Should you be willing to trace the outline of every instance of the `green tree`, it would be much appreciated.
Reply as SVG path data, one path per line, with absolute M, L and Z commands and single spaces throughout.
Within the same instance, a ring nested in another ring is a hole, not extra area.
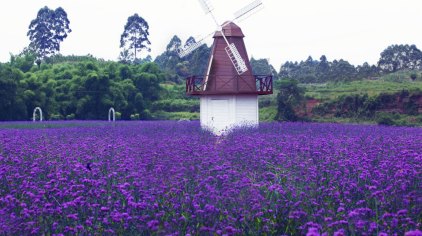
M 176 80 L 173 82 L 179 82 L 183 80 L 186 76 L 191 75 L 203 75 L 205 72 L 210 52 L 210 48 L 205 44 L 202 45 L 198 48 L 188 55 L 182 58 L 181 59 L 177 53 L 177 49 L 182 46 L 182 42 L 180 38 L 176 35 L 174 35 L 168 44 L 165 51 L 160 55 L 156 57 L 155 61 L 160 68 L 170 74 L 170 78 L 174 78 Z M 193 37 L 189 37 L 185 43 L 185 47 L 188 45 L 196 42 Z
M 316 69 L 316 73 L 319 81 L 324 81 L 328 75 L 330 69 L 330 65 L 325 55 L 322 55 Z
M 370 65 L 366 62 L 361 65 L 357 66 L 356 71 L 357 69 L 357 75 L 359 78 L 368 79 L 371 77 L 376 76 L 379 74 L 379 68 L 374 65 Z
M 422 69 L 422 52 L 414 45 L 391 45 L 384 50 L 381 54 L 381 56 L 378 62 L 378 66 L 385 72 L 394 72 L 403 69 Z
M 124 54 L 120 56 L 124 56 L 125 60 L 129 60 L 134 61 L 137 59 L 137 52 L 144 50 L 150 51 L 149 47 L 147 46 L 151 44 L 148 38 L 149 34 L 149 26 L 147 22 L 141 17 L 137 13 L 128 18 L 126 25 L 124 26 L 124 30 L 121 36 L 120 41 L 120 48 L 124 48 L 123 49 Z M 133 49 L 133 54 L 124 51 L 129 49 Z
M 274 68 L 269 62 L 267 59 L 255 59 L 252 57 L 250 61 L 251 66 L 252 68 L 253 74 L 258 75 L 272 75 L 276 77 L 278 76 L 277 73 Z M 276 79 L 278 78 L 273 78 Z
M 36 53 L 29 49 L 30 48 L 25 48 L 20 54 L 16 55 L 11 55 L 10 60 L 11 65 L 16 68 L 20 69 L 24 73 L 29 71 L 33 66 L 36 59 Z
M 182 59 L 185 61 L 187 61 L 186 66 L 188 73 L 188 75 L 204 75 L 206 72 L 209 57 L 211 49 L 205 44 L 203 44 L 191 53 Z M 189 37 L 186 41 L 185 43 L 185 47 L 193 43 L 196 43 L 196 41 L 193 37 Z M 180 75 L 182 74 L 177 74 Z M 182 76 L 185 77 L 187 76 Z
M 182 43 L 180 39 L 177 35 L 174 35 L 168 44 L 167 43 L 166 49 L 162 54 L 156 57 L 155 61 L 157 64 L 161 69 L 170 73 L 176 73 L 176 67 L 178 63 L 182 62 L 177 53 L 177 49 L 181 47 Z
M 20 97 L 21 92 L 19 86 L 19 81 L 23 78 L 23 74 L 19 69 L 14 68 L 7 64 L 0 64 L 0 120 L 4 120 L 25 119 L 27 114 L 25 105 L 23 101 Z
M 27 34 L 31 42 L 30 43 L 29 47 L 35 51 L 38 57 L 37 64 L 40 64 L 41 60 L 60 51 L 60 44 L 68 35 L 72 31 L 69 27 L 70 22 L 64 9 L 60 7 L 55 10 L 53 10 L 45 6 L 46 7 L 39 9 L 36 19 L 32 20 L 29 26 L 29 30 Z
M 279 92 L 277 96 L 277 110 L 276 119 L 284 121 L 296 121 L 300 118 L 295 114 L 294 107 L 300 104 L 303 100 L 304 90 L 298 86 L 298 82 L 294 80 L 284 79 L 279 82 Z

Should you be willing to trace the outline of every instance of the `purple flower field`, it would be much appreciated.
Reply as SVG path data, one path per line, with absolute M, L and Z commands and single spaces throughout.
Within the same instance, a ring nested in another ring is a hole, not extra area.
M 46 122 L 34 129 L 30 123 L 0 123 L 0 234 L 13 235 L 37 234 L 54 235 L 94 234 L 99 235 L 131 234 L 140 235 L 370 235 L 421 235 L 422 221 L 422 129 L 374 126 L 301 123 L 264 123 L 257 129 L 238 129 L 221 139 L 201 130 L 198 122 L 157 121 L 153 122 Z

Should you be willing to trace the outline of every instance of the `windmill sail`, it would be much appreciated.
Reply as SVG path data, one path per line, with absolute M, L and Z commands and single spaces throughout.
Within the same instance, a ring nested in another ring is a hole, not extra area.
M 206 14 L 211 13 L 209 12 L 213 11 L 213 8 L 209 0 L 198 0 L 200 3 L 202 8 L 205 13 Z
M 217 26 L 227 45 L 225 50 L 229 58 L 237 72 L 240 75 L 247 71 L 248 69 L 244 60 L 241 56 L 237 48 L 233 43 L 229 43 L 223 32 L 223 28 L 226 24 L 230 23 L 230 21 L 220 26 L 212 12 L 214 9 L 209 0 L 198 0 L 205 14 L 210 14 Z M 262 0 L 255 0 L 236 12 L 233 20 L 240 21 L 245 19 L 262 8 L 263 6 Z M 203 44 L 205 38 L 203 38 L 197 42 L 191 44 L 177 50 L 179 56 L 183 57 L 189 54 Z
M 233 21 L 237 21 L 238 22 L 242 21 L 255 13 L 263 8 L 263 5 L 262 0 L 255 0 L 241 9 L 234 13 L 234 17 Z
M 235 43 L 230 43 L 225 49 L 225 50 L 231 61 L 236 70 L 239 75 L 242 74 L 248 70 L 247 66 L 246 66 L 245 62 L 240 55 L 239 51 L 237 49 L 234 44 Z
M 197 41 L 192 43 L 184 46 L 184 47 L 177 48 L 176 51 L 178 53 L 179 57 L 184 57 L 191 53 L 198 48 L 204 44 L 205 44 L 205 40 L 210 36 L 213 34 L 211 33 L 204 37 L 202 37 Z

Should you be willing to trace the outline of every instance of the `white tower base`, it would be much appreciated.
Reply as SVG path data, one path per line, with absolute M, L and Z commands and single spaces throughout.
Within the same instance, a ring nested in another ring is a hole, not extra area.
M 251 126 L 257 126 L 259 123 L 258 95 L 209 95 L 200 97 L 200 117 L 201 127 L 208 129 L 215 134 L 219 135 L 236 126 L 246 125 Z

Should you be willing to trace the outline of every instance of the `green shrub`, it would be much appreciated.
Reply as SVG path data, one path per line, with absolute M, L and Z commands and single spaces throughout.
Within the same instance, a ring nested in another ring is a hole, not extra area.
M 63 117 L 59 114 L 53 114 L 50 116 L 50 120 L 61 120 L 62 118 Z
M 121 118 L 121 113 L 119 112 L 115 112 L 115 118 L 116 120 L 120 120 Z
M 153 111 L 160 111 L 158 110 L 169 112 L 179 112 L 177 111 L 186 112 L 198 112 L 199 110 L 199 100 L 176 99 L 166 99 L 164 100 L 160 100 L 153 103 L 152 108 Z
M 389 113 L 378 113 L 376 119 L 377 124 L 382 125 L 390 126 L 397 125 L 396 121 L 395 123 L 394 115 Z
M 172 112 L 158 111 L 152 114 L 152 118 L 158 120 L 198 120 L 199 118 L 199 113 L 197 112 L 192 113 L 190 112 Z
M 277 107 L 273 106 L 268 106 L 270 107 L 264 107 L 259 109 L 259 120 L 262 121 L 274 121 L 276 117 L 277 113 Z
M 72 113 L 68 115 L 66 115 L 66 120 L 74 120 L 75 119 L 75 115 L 76 114 Z
M 130 117 L 131 120 L 139 120 L 140 119 L 140 115 L 137 113 L 135 114 L 131 114 Z
M 151 119 L 152 117 L 152 116 L 151 112 L 147 109 L 143 110 L 140 114 L 140 119 L 145 120 Z

